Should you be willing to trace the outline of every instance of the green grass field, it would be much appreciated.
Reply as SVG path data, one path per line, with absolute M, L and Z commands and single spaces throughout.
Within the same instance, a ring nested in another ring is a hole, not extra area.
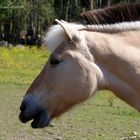
M 71 110 L 71 111 L 66 113 L 59 118 L 53 120 L 53 125 L 47 128 L 34 130 L 30 127 L 30 123 L 23 124 L 18 120 L 19 108 L 20 104 L 25 93 L 29 86 L 40 71 L 47 59 L 49 55 L 49 53 L 43 49 L 38 49 L 34 48 L 26 48 L 22 49 L 14 48 L 10 49 L 4 48 L 0 48 L 0 140 L 140 140 L 140 138 L 135 138 L 140 135 L 140 113 L 139 113 L 111 94 L 110 92 L 104 91 L 98 93 L 93 97 L 87 101 Z

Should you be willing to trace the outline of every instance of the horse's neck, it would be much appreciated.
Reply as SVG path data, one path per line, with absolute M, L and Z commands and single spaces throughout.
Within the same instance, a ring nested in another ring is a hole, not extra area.
M 110 34 L 96 33 L 92 32 L 87 34 L 90 48 L 93 55 L 97 63 L 102 70 L 104 74 L 104 78 L 106 85 L 105 85 L 107 89 L 111 90 L 117 96 L 126 102 L 130 105 L 134 107 L 138 110 L 140 111 L 140 92 L 139 94 L 140 88 L 140 40 L 139 42 L 140 32 L 138 31 L 136 32 L 122 33 L 114 34 Z

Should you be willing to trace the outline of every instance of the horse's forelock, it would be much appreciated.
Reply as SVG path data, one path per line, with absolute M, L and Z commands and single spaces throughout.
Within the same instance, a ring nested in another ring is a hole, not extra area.
M 52 52 L 65 41 L 66 37 L 66 34 L 63 28 L 59 25 L 55 25 L 51 27 L 50 27 L 47 33 L 46 34 L 45 38 L 44 39 L 44 44 L 48 49 L 49 50 Z M 69 25 L 67 26 L 72 29 L 72 28 L 75 29 L 79 30 L 85 28 L 82 24 L 70 23 L 65 23 Z
M 59 25 L 55 25 L 51 27 L 50 27 L 47 33 L 46 34 L 44 41 L 45 46 L 47 47 L 49 51 L 53 52 L 65 39 L 65 35 L 63 30 L 61 26 Z

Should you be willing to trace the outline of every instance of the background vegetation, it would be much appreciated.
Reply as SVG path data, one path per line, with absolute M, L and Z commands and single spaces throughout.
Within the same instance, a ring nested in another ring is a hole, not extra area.
M 118 3 L 131 2 L 140 2 L 140 0 L 0 0 L 0 40 L 4 40 L 10 42 L 8 43 L 17 44 L 17 43 L 22 44 L 34 45 L 35 44 L 40 45 L 40 39 L 43 35 L 47 27 L 54 23 L 54 18 L 62 19 L 67 20 L 79 20 L 80 16 L 79 16 L 81 12 L 92 9 L 99 8 L 100 8 Z

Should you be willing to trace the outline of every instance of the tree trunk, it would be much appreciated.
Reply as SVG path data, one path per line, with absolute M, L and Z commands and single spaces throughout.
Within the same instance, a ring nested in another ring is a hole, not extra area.
M 111 4 L 111 0 L 108 0 L 108 4 L 106 5 L 110 6 Z
M 71 2 L 71 8 L 70 12 L 71 14 L 70 18 L 73 20 L 76 20 L 77 19 L 78 11 L 78 0 L 74 0 L 72 1 Z
M 92 10 L 96 8 L 96 0 L 90 0 L 90 10 Z M 98 1 L 97 2 L 98 4 Z
M 68 20 L 68 16 L 69 8 L 70 0 L 67 0 L 66 11 L 65 20 Z

